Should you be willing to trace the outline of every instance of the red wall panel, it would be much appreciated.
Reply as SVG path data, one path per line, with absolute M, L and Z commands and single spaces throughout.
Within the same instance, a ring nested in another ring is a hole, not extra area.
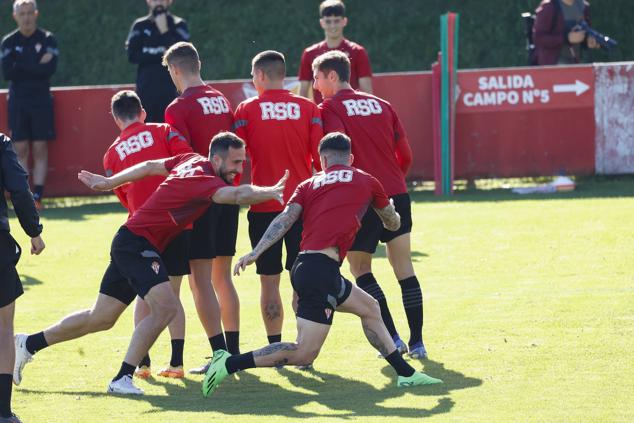
M 591 65 L 574 67 L 494 69 L 459 72 L 460 94 L 458 98 L 456 124 L 456 178 L 503 177 L 556 174 L 560 171 L 577 174 L 593 174 L 595 161 L 594 84 Z M 82 169 L 102 172 L 102 155 L 117 135 L 118 131 L 109 113 L 110 98 L 117 91 L 131 86 L 61 87 L 53 90 L 56 112 L 57 140 L 51 142 L 47 191 L 49 196 L 86 194 L 91 193 L 76 180 L 77 172 Z M 408 134 L 414 156 L 410 179 L 433 179 L 431 72 L 412 72 L 376 75 L 373 79 L 376 94 L 390 101 L 398 113 Z M 481 105 L 475 101 L 476 92 L 488 101 L 508 97 L 512 90 L 517 90 L 520 97 L 525 90 L 540 91 L 549 90 L 549 101 L 543 104 L 536 100 L 531 104 L 510 103 Z M 249 92 L 249 81 L 217 81 L 212 84 L 228 97 L 234 108 Z M 574 92 L 553 93 L 555 84 L 574 84 L 578 78 L 588 85 L 580 95 Z M 0 130 L 6 131 L 6 90 L 0 93 Z M 514 89 L 514 76 L 526 78 L 530 74 L 533 86 Z

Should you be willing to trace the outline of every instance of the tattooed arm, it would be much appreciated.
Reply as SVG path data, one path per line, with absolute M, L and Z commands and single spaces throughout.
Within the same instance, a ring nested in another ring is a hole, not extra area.
M 255 262 L 260 255 L 283 237 L 293 224 L 300 218 L 302 211 L 302 206 L 296 203 L 289 203 L 286 207 L 283 212 L 278 215 L 271 223 L 262 237 L 254 249 L 248 254 L 240 258 L 234 267 L 234 274 L 239 275 L 241 270 L 243 270 L 249 265 Z
M 401 224 L 400 219 L 400 215 L 396 211 L 392 199 L 390 199 L 390 204 L 384 208 L 380 209 L 374 208 L 374 209 L 380 218 L 385 228 L 390 231 L 395 231 L 399 229 Z

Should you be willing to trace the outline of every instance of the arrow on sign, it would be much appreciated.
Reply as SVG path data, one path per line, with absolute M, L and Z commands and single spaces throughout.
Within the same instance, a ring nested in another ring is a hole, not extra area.
M 587 91 L 590 87 L 586 84 L 578 80 L 576 80 L 574 84 L 558 84 L 553 86 L 553 91 L 556 93 L 576 93 L 577 96 Z

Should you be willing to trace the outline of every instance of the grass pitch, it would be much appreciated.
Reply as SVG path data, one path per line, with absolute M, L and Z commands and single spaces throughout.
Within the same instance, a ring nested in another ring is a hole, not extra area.
M 201 398 L 201 377 L 188 375 L 183 381 L 154 379 L 136 382 L 147 392 L 143 398 L 112 397 L 104 393 L 108 383 L 118 369 L 131 336 L 131 311 L 127 311 L 113 330 L 55 346 L 40 352 L 26 368 L 22 385 L 14 390 L 13 410 L 26 422 L 167 422 L 296 420 L 304 417 L 316 422 L 338 419 L 383 422 L 425 418 L 430 421 L 597 421 L 634 421 L 634 178 L 581 180 L 575 193 L 520 197 L 501 190 L 458 192 L 452 201 L 437 200 L 429 192 L 413 192 L 413 256 L 425 299 L 425 340 L 431 360 L 413 365 L 445 380 L 445 385 L 407 390 L 396 389 L 394 374 L 364 340 L 358 320 L 339 313 L 312 374 L 291 369 L 255 369 L 240 373 L 237 379 L 227 380 L 210 399 Z M 18 267 L 27 292 L 17 303 L 16 332 L 37 332 L 70 312 L 92 306 L 107 261 L 111 237 L 126 216 L 116 202 L 85 203 L 74 200 L 64 208 L 49 208 L 43 212 L 47 250 L 39 257 L 28 256 L 28 241 L 13 218 L 12 231 L 26 251 Z M 240 294 L 242 319 L 241 344 L 243 352 L 264 345 L 266 339 L 259 311 L 259 282 L 252 268 L 234 281 Z M 209 348 L 195 312 L 187 284 L 181 293 L 188 314 L 185 367 L 201 365 Z M 405 339 L 409 335 L 398 289 L 383 250 L 379 249 L 374 271 L 388 297 L 397 326 Z M 169 337 L 163 334 L 152 351 L 154 371 L 169 361 Z M 290 287 L 286 275 L 282 284 L 287 305 L 283 339 L 294 340 L 295 326 L 290 306 Z M 241 220 L 238 255 L 249 251 L 246 219 Z

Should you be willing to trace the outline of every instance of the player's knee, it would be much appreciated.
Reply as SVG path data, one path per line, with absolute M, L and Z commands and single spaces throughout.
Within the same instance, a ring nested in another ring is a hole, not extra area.
M 367 311 L 367 315 L 375 317 L 377 316 L 381 317 L 381 312 L 379 304 L 377 300 L 373 298 L 369 298 L 368 297 L 366 307 Z
M 300 351 L 295 361 L 296 361 L 295 365 L 302 366 L 306 366 L 313 363 L 318 356 L 320 351 L 319 349 L 301 349 L 300 347 Z
M 95 332 L 104 331 L 111 329 L 115 324 L 117 320 L 117 317 L 113 316 L 97 315 L 91 314 L 90 322 L 90 326 L 91 332 Z
M 166 302 L 157 305 L 153 311 L 160 319 L 166 325 L 177 315 L 179 308 L 179 303 L 176 301 L 170 301 Z

